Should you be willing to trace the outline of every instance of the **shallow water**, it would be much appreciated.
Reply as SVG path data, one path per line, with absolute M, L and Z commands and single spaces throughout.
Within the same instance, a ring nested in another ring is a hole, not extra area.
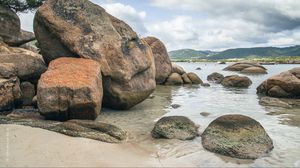
M 207 167 L 211 166 L 216 167 L 268 167 L 272 166 L 283 167 L 300 167 L 300 108 L 289 109 L 272 107 L 265 107 L 258 104 L 259 98 L 256 94 L 256 87 L 263 81 L 269 77 L 279 73 L 300 65 L 264 65 L 268 70 L 268 74 L 260 75 L 246 75 L 252 80 L 253 84 L 247 89 L 225 88 L 220 85 L 211 83 L 211 87 L 187 86 L 158 86 L 156 90 L 150 98 L 128 111 L 114 111 L 105 109 L 97 120 L 111 122 L 122 127 L 130 132 L 130 136 L 127 143 L 132 143 L 150 153 L 161 160 L 162 166 L 168 160 L 173 159 L 194 166 Z M 209 123 L 218 117 L 226 114 L 241 114 L 249 116 L 260 122 L 273 140 L 274 148 L 272 152 L 267 155 L 255 160 L 245 160 L 235 159 L 219 155 L 206 151 L 201 144 L 201 136 L 191 141 L 167 140 L 152 140 L 150 133 L 156 120 L 163 116 L 182 115 L 188 117 L 201 126 L 199 132 L 202 133 Z M 206 82 L 206 77 L 213 72 L 219 72 L 225 75 L 239 74 L 237 72 L 223 71 L 221 70 L 228 65 L 220 65 L 216 63 L 176 63 L 181 66 L 188 72 L 194 72 L 198 74 L 202 80 Z M 180 108 L 174 109 L 170 106 L 173 104 L 179 104 Z M 206 111 L 211 114 L 206 117 L 199 114 Z M 199 66 L 203 70 L 195 70 Z

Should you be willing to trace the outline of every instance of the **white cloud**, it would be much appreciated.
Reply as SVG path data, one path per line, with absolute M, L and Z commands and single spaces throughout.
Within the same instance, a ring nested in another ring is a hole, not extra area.
M 253 0 L 249 1 L 239 0 L 209 0 L 166 0 L 162 1 L 158 0 L 152 0 L 152 5 L 166 9 L 172 12 L 191 13 L 188 20 L 180 24 L 170 24 L 178 22 L 178 16 L 171 21 L 166 21 L 162 23 L 156 23 L 151 27 L 160 26 L 160 29 L 153 29 L 157 31 L 151 33 L 160 37 L 165 41 L 169 50 L 183 48 L 206 49 L 221 50 L 229 48 L 242 47 L 265 46 L 283 46 L 300 44 L 300 39 L 299 35 L 300 29 L 300 0 L 288 0 L 284 1 L 280 0 Z M 191 32 L 196 36 L 191 40 L 186 40 L 182 38 L 178 40 L 178 37 L 182 36 L 186 36 L 187 32 Z M 181 29 L 186 30 L 180 35 L 173 26 L 180 27 L 176 29 Z M 169 24 L 169 27 L 159 25 Z M 198 18 L 199 14 L 203 17 Z M 188 28 L 184 25 L 189 25 Z
M 146 12 L 144 11 L 137 11 L 136 9 L 129 5 L 125 5 L 121 3 L 108 3 L 104 4 L 99 4 L 104 8 L 105 8 L 107 12 L 120 19 L 125 21 L 127 23 L 138 33 L 143 35 L 146 33 L 146 29 L 144 23 L 144 21 L 146 17 Z

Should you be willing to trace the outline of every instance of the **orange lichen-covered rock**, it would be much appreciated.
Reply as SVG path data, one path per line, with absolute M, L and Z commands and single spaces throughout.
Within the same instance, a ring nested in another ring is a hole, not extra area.
M 48 69 L 41 77 L 38 83 L 37 94 L 38 107 L 41 114 L 42 115 L 49 119 L 61 120 L 74 119 L 95 119 L 100 112 L 101 108 L 103 93 L 101 71 L 100 65 L 95 61 L 87 59 L 77 58 L 60 58 L 51 62 Z

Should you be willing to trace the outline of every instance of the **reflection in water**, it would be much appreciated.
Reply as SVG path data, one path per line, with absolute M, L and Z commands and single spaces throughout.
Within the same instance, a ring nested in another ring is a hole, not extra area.
M 193 166 L 206 167 L 268 167 L 272 166 L 281 167 L 295 167 L 300 166 L 299 158 L 300 154 L 300 113 L 299 108 L 293 108 L 289 109 L 272 107 L 266 107 L 259 105 L 259 96 L 256 95 L 256 87 L 263 81 L 269 77 L 297 66 L 298 65 L 266 65 L 269 74 L 249 76 L 253 83 L 250 87 L 245 89 L 239 88 L 225 88 L 218 84 L 211 83 L 211 87 L 189 86 L 191 85 L 179 86 L 158 86 L 152 96 L 142 103 L 132 109 L 125 111 L 116 111 L 105 109 L 97 120 L 113 123 L 127 130 L 130 134 L 128 142 L 146 151 L 161 159 L 162 164 L 170 160 L 175 159 L 184 163 L 189 163 Z M 200 125 L 200 134 L 207 127 L 209 123 L 218 117 L 227 114 L 241 114 L 249 116 L 260 122 L 273 140 L 274 146 L 273 151 L 266 156 L 253 161 L 236 159 L 219 155 L 206 151 L 201 144 L 201 136 L 191 141 L 169 140 L 160 139 L 156 140 L 152 139 L 150 133 L 156 120 L 162 116 L 167 115 L 182 115 L 188 117 Z M 213 72 L 218 72 L 227 75 L 239 74 L 237 72 L 221 71 L 226 65 L 219 65 L 215 63 L 178 63 L 188 72 L 196 72 L 204 82 L 207 76 Z M 171 108 L 170 104 L 179 104 L 180 108 Z M 199 115 L 203 112 L 207 112 L 211 114 L 207 116 Z M 202 70 L 194 70 L 200 66 Z

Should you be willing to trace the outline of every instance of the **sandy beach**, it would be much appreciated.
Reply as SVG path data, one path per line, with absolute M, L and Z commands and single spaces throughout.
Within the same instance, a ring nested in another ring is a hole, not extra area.
M 1 125 L 0 128 L 1 135 L 0 140 L 0 165 L 6 167 L 83 167 L 134 167 L 138 166 L 143 167 L 158 167 L 171 165 L 172 164 L 162 163 L 150 153 L 139 148 L 133 144 L 129 143 L 117 144 L 112 144 L 81 138 L 75 138 L 42 129 L 16 125 Z

